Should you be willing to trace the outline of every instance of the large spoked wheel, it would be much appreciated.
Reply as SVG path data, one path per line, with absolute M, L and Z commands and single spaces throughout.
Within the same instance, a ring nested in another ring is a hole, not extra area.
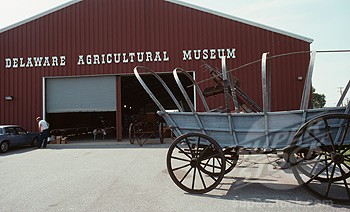
M 168 150 L 167 159 L 167 168 L 170 176 L 176 185 L 185 191 L 191 193 L 205 193 L 212 190 L 220 183 L 224 176 L 226 166 L 224 153 L 218 143 L 213 139 L 207 135 L 196 133 L 188 133 L 190 134 L 185 134 L 175 139 Z M 211 163 L 211 161 L 217 161 L 217 163 Z
M 350 184 L 350 131 L 349 127 L 350 123 L 350 115 L 342 114 L 328 114 L 311 120 L 306 123 L 296 132 L 288 152 L 288 160 L 292 168 L 294 175 L 300 184 L 304 186 L 308 191 L 322 199 L 331 200 L 335 203 L 340 204 L 350 204 L 350 192 L 349 188 Z
M 135 127 L 133 123 L 132 122 L 129 126 L 129 140 L 131 144 L 134 144 L 135 140 Z

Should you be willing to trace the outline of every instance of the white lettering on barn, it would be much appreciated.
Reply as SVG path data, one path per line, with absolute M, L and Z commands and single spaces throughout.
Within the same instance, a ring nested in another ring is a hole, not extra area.
M 207 60 L 209 59 L 214 60 L 218 58 L 222 59 L 221 58 L 225 55 L 227 59 L 233 58 L 232 59 L 236 58 L 235 53 L 235 48 L 231 48 L 233 49 L 213 49 L 193 50 L 183 50 L 183 59 L 184 61 L 196 60 Z
M 54 67 L 59 66 L 65 66 L 66 64 L 66 57 L 64 56 L 54 56 L 50 57 L 46 56 L 44 57 L 39 57 L 15 58 L 5 58 L 5 68 L 9 69 L 10 68 L 24 68 L 41 67 L 45 67 L 50 66 Z
M 148 62 L 166 62 L 170 61 L 170 59 L 167 51 L 159 51 L 153 52 L 147 51 L 145 52 L 141 52 L 117 53 L 97 54 L 79 55 L 77 65 L 91 65 L 110 64 L 114 63 L 115 64 L 124 63 L 122 64 L 128 63 L 132 63 L 139 62 L 137 63 Z
M 146 63 L 154 62 L 152 63 L 163 62 L 169 62 L 170 58 L 167 51 L 146 51 L 142 52 L 122 52 L 99 54 L 85 54 L 78 55 L 78 59 L 76 64 L 79 66 L 84 65 L 94 65 L 117 64 L 139 63 L 148 62 Z M 38 56 L 34 57 L 21 57 L 5 58 L 5 69 L 16 68 L 22 68 L 45 67 L 62 67 L 66 66 L 66 56 Z M 217 49 L 204 49 L 184 50 L 179 54 L 183 61 L 200 60 L 213 60 L 220 59 L 225 56 L 228 59 L 232 59 L 236 58 L 236 48 L 219 48 Z

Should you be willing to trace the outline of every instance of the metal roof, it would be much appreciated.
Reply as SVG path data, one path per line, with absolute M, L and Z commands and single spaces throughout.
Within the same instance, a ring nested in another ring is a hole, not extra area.
M 254 26 L 260 28 L 268 30 L 274 32 L 282 34 L 311 43 L 313 42 L 313 39 L 303 36 L 272 27 L 255 22 L 244 19 L 234 16 L 223 13 L 213 10 L 199 6 L 184 2 L 176 0 L 163 0 L 165 1 L 180 5 L 198 10 L 226 18 L 239 22 Z M 59 10 L 64 8 L 82 1 L 83 0 L 73 0 L 64 4 L 51 9 L 29 18 L 14 24 L 6 27 L 2 29 L 0 29 L 0 33 L 1 33 L 19 26 L 39 18 Z
M 215 15 L 230 19 L 239 22 L 254 26 L 260 28 L 268 30 L 274 32 L 282 34 L 301 40 L 311 43 L 313 42 L 313 39 L 303 36 L 289 32 L 279 29 L 262 24 L 248 20 L 237 17 L 206 8 L 188 3 L 176 0 L 165 0 L 165 1 L 181 5 L 187 7 L 191 8 L 205 12 Z

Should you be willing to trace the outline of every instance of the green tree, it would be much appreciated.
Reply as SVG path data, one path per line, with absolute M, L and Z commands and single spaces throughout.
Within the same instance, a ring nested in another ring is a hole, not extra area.
M 323 94 L 316 93 L 315 87 L 314 89 L 312 86 L 312 98 L 311 100 L 313 109 L 314 108 L 320 108 L 324 107 L 325 103 L 326 105 L 325 95 Z

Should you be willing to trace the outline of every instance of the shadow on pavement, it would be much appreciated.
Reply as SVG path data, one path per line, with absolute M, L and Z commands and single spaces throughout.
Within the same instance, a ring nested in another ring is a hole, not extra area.
M 350 209 L 350 205 L 343 205 L 333 204 L 333 202 L 328 200 L 322 200 L 315 197 L 311 194 L 306 191 L 302 186 L 286 184 L 279 182 L 276 180 L 268 180 L 264 179 L 265 182 L 259 182 L 259 179 L 248 179 L 251 180 L 255 180 L 258 182 L 245 182 L 246 178 L 232 177 L 228 177 L 229 182 L 223 183 L 213 190 L 214 192 L 225 193 L 224 195 L 220 195 L 210 194 L 211 193 L 196 195 L 198 194 L 192 194 L 186 193 L 189 195 L 193 195 L 205 197 L 216 198 L 224 199 L 232 201 L 237 201 L 237 207 L 251 208 L 258 207 L 263 203 L 276 204 L 276 208 L 291 207 L 291 205 L 314 206 L 314 205 L 321 206 L 330 206 L 336 208 L 345 208 Z
M 48 144 L 46 149 L 54 149 L 58 150 L 69 149 L 113 149 L 128 148 L 132 149 L 155 148 L 168 148 L 172 141 L 172 139 L 165 139 L 162 144 L 158 139 L 152 139 L 148 141 L 142 146 L 141 146 L 136 142 L 133 144 L 130 143 L 129 140 L 118 141 L 114 140 L 89 140 L 71 140 L 66 144 Z M 11 148 L 5 153 L 0 153 L 0 157 L 18 154 L 21 154 L 37 150 L 37 148 L 28 146 L 29 147 L 15 147 Z
M 13 155 L 26 153 L 31 151 L 35 150 L 35 148 L 30 146 L 27 146 L 23 147 L 13 147 L 9 149 L 6 153 L 0 153 L 0 157 L 4 156 L 8 156 Z
M 168 148 L 170 144 L 173 141 L 170 139 L 165 139 L 163 144 L 157 139 L 153 139 L 148 141 L 142 146 L 141 146 L 136 142 L 133 144 L 130 143 L 129 140 L 118 141 L 114 140 L 74 140 L 70 141 L 66 144 L 49 144 L 47 148 L 52 149 L 105 149 L 126 148 L 138 149 L 147 148 Z

